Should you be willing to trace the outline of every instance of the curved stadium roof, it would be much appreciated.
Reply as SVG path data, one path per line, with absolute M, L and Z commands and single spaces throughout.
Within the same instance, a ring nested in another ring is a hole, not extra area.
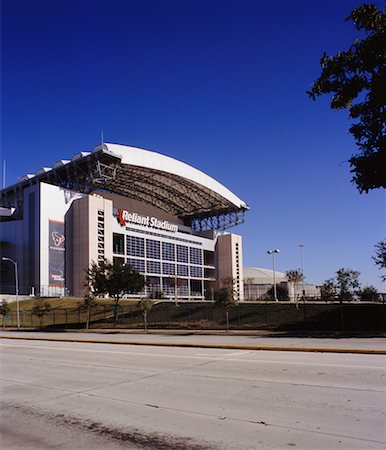
M 273 276 L 273 270 L 263 268 L 249 267 L 244 267 L 243 271 L 244 279 L 249 279 L 253 280 L 252 284 L 272 284 Z M 277 284 L 282 282 L 287 281 L 286 274 L 275 270 L 275 277 Z
M 41 168 L 34 176 L 28 175 L 20 178 L 18 184 L 0 191 L 3 206 L 16 206 L 9 204 L 10 194 L 30 185 L 42 181 L 77 191 L 89 193 L 100 191 L 110 192 L 148 203 L 182 219 L 187 224 L 198 230 L 211 229 L 223 229 L 242 222 L 244 210 L 249 209 L 246 203 L 217 181 L 204 173 L 176 159 L 151 151 L 123 145 L 104 143 L 94 148 L 92 152 L 84 152 L 74 155 L 71 160 L 61 160 L 55 163 L 52 168 Z

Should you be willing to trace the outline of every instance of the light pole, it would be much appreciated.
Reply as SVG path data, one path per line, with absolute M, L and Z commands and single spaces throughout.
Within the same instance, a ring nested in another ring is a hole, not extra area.
M 20 326 L 20 319 L 19 300 L 19 295 L 18 297 L 19 292 L 18 277 L 18 269 L 17 262 L 10 258 L 6 257 L 2 257 L 3 262 L 4 261 L 8 261 L 14 264 L 15 274 L 15 288 L 17 307 L 17 327 L 19 330 Z
M 272 250 L 268 250 L 267 253 L 268 254 L 272 255 L 273 273 L 273 282 L 274 296 L 274 300 L 277 301 L 278 301 L 277 295 L 276 284 L 275 265 L 275 254 L 280 253 L 280 250 L 278 249 L 274 249 Z
M 297 245 L 300 249 L 301 255 L 301 266 L 302 284 L 302 289 L 303 299 L 305 294 L 304 285 L 304 267 L 303 250 L 304 244 L 302 243 Z
M 301 272 L 304 277 L 304 265 L 303 254 L 303 250 L 304 244 L 299 244 L 298 247 L 300 248 L 301 256 Z

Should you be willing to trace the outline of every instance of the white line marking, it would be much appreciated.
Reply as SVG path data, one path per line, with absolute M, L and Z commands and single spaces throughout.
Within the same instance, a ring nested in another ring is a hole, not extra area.
M 363 366 L 359 365 L 350 365 L 340 364 L 303 362 L 269 360 L 265 359 L 242 359 L 228 358 L 227 355 L 219 357 L 201 356 L 175 355 L 171 354 L 159 353 L 137 352 L 127 351 L 126 352 L 120 351 L 101 350 L 91 349 L 68 348 L 64 347 L 55 347 L 27 345 L 5 344 L 1 343 L 1 347 L 20 348 L 27 348 L 47 350 L 60 350 L 72 352 L 76 351 L 78 352 L 101 353 L 140 356 L 148 356 L 164 358 L 202 359 L 217 361 L 226 361 L 242 363 L 262 363 L 287 365 L 312 366 L 342 368 L 367 369 L 376 369 L 385 370 L 385 366 L 372 366 L 365 364 Z M 251 351 L 246 350 L 244 351 L 236 352 L 241 356 L 245 354 L 251 353 Z

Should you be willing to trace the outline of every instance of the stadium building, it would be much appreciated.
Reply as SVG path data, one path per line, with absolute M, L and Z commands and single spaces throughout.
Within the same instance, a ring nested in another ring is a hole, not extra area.
M 44 167 L 34 174 L 22 176 L 17 183 L 0 191 L 0 228 L 1 256 L 6 258 L 1 264 L 1 291 L 9 294 L 16 288 L 13 261 L 17 264 L 20 294 L 48 296 L 66 295 L 81 296 L 84 292 L 85 271 L 93 261 L 116 260 L 130 264 L 146 277 L 146 291 L 142 295 L 162 295 L 173 298 L 176 289 L 180 299 L 210 300 L 224 277 L 234 277 L 236 298 L 243 301 L 243 269 L 241 236 L 224 231 L 244 221 L 244 213 L 248 208 L 247 204 L 214 179 L 189 165 L 155 152 L 127 146 L 104 143 L 87 152 L 76 153 L 71 160 L 60 160 L 51 167 Z

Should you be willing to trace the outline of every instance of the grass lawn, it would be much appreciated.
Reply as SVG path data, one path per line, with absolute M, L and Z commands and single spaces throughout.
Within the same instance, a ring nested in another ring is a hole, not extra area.
M 33 298 L 19 301 L 20 319 L 21 327 L 36 327 L 40 326 L 40 318 L 30 312 L 38 300 L 43 300 L 49 303 L 52 310 L 44 315 L 41 322 L 42 326 L 82 324 L 86 322 L 87 316 L 87 312 L 78 306 L 84 302 L 82 298 L 68 297 L 70 298 Z M 113 317 L 114 313 L 114 301 L 111 299 L 97 299 L 97 305 L 92 310 L 92 317 L 93 321 L 100 319 L 109 319 Z M 17 326 L 17 302 L 8 303 L 10 308 L 10 313 L 5 322 L 5 326 L 12 327 Z M 140 298 L 127 300 L 125 299 L 119 301 L 119 306 L 124 308 L 136 310 Z M 0 327 L 4 324 L 1 322 Z
M 78 308 L 79 303 L 82 303 L 83 298 L 68 297 L 58 298 L 53 298 L 44 298 L 50 305 L 52 309 L 74 308 Z M 43 298 L 31 298 L 31 299 L 19 301 L 19 306 L 20 310 L 30 311 L 33 307 L 34 303 Z M 139 299 L 128 300 L 124 299 L 119 301 L 119 305 L 124 306 L 136 306 L 140 299 Z M 98 306 L 103 306 L 112 305 L 114 300 L 110 299 L 97 299 Z M 16 312 L 17 308 L 17 302 L 9 302 L 8 304 L 12 312 Z

